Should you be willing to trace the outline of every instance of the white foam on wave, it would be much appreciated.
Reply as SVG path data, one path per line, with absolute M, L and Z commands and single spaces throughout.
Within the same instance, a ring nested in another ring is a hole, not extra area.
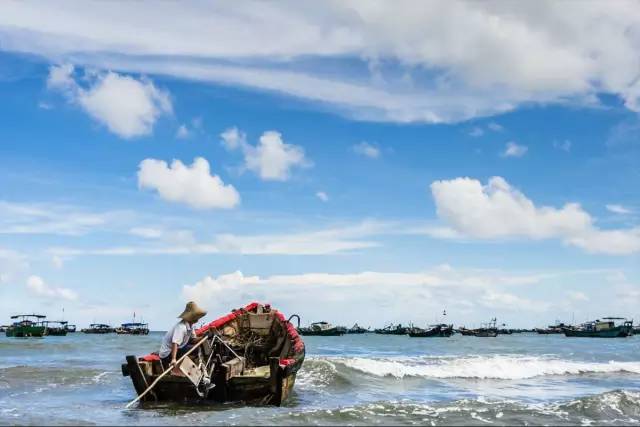
M 389 377 L 401 378 L 406 377 L 447 378 L 494 379 L 515 380 L 554 375 L 575 375 L 593 373 L 608 373 L 623 372 L 640 374 L 640 362 L 622 362 L 618 361 L 600 362 L 588 362 L 564 360 L 544 357 L 534 357 L 497 355 L 493 356 L 463 357 L 459 358 L 432 358 L 428 359 L 418 358 L 393 359 L 353 358 L 336 358 L 331 360 L 347 367 L 364 373 L 382 377 Z

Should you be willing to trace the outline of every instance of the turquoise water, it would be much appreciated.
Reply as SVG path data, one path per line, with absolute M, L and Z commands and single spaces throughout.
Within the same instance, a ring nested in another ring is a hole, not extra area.
M 415 338 L 369 334 L 337 337 L 306 337 L 307 357 L 298 377 L 292 398 L 282 407 L 244 407 L 240 405 L 219 405 L 211 407 L 178 407 L 170 405 L 124 410 L 126 403 L 135 397 L 130 379 L 121 376 L 120 367 L 126 354 L 145 354 L 158 348 L 162 333 L 153 333 L 147 336 L 88 335 L 77 333 L 62 337 L 48 337 L 41 339 L 20 339 L 0 337 L 0 424 L 169 424 L 188 423 L 217 424 L 476 424 L 480 425 L 545 424 L 638 424 L 640 420 L 640 336 L 623 339 L 566 338 L 560 335 L 517 334 L 492 338 L 454 336 L 450 338 Z

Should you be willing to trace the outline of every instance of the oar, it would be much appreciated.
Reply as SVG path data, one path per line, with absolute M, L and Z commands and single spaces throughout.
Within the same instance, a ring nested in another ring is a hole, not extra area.
M 135 403 L 137 402 L 149 392 L 158 382 L 162 378 L 175 367 L 171 367 L 166 370 L 159 376 L 156 379 L 144 392 L 139 395 L 132 401 L 126 405 L 125 409 L 127 409 Z M 186 357 L 203 343 L 207 340 L 205 337 L 188 351 L 177 361 L 175 366 L 179 366 L 183 359 Z

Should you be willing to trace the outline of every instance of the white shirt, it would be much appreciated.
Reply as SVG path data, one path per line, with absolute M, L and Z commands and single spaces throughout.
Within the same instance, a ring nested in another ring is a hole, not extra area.
M 185 347 L 189 342 L 190 338 L 195 338 L 196 337 L 194 329 L 186 321 L 182 320 L 174 326 L 174 327 L 167 331 L 162 341 L 159 353 L 159 357 L 164 359 L 171 354 L 172 344 L 177 344 L 179 349 Z

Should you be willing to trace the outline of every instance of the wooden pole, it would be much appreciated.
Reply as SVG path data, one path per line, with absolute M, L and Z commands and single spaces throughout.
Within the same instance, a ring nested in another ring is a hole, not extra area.
M 182 361 L 186 357 L 203 343 L 206 341 L 206 336 L 205 336 L 179 359 L 174 367 L 171 367 L 166 370 L 159 376 L 154 381 L 144 392 L 137 396 L 134 400 L 130 402 L 126 405 L 125 409 L 127 409 L 144 397 L 159 381 L 162 378 L 168 373 L 175 367 L 179 366 Z

